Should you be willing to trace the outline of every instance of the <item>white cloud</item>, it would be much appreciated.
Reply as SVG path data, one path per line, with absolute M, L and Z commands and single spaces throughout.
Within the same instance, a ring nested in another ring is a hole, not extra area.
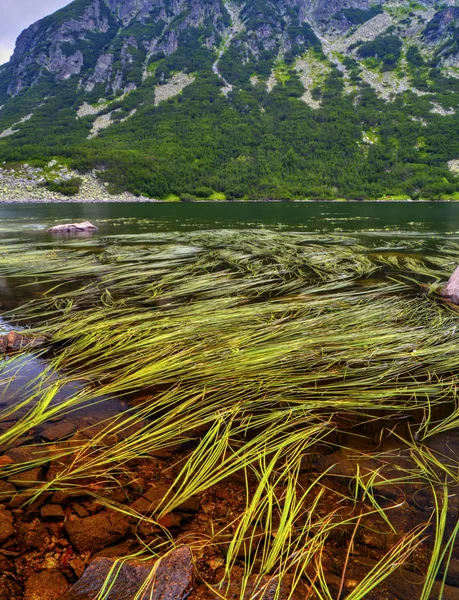
M 12 51 L 11 47 L 7 47 L 1 44 L 0 45 L 0 65 L 2 65 L 7 62 L 8 62 L 12 53 Z
M 7 62 L 14 51 L 15 42 L 21 31 L 39 19 L 44 17 L 69 4 L 70 0 L 43 0 L 39 2 L 36 0 L 4 0 L 0 0 L 0 64 Z

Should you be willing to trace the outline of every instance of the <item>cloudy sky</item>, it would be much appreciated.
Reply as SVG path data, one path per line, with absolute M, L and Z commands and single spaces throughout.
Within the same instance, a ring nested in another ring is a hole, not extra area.
M 0 0 L 0 65 L 8 61 L 14 49 L 15 40 L 23 29 L 39 19 L 70 3 L 70 0 Z

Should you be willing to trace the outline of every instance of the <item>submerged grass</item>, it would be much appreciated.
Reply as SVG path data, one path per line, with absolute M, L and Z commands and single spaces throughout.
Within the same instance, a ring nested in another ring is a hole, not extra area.
M 179 543 L 189 543 L 198 558 L 224 542 L 224 561 L 208 584 L 215 595 L 225 598 L 239 568 L 239 597 L 261 598 L 288 583 L 290 597 L 302 588 L 310 598 L 355 600 L 370 596 L 422 547 L 428 548 L 421 599 L 433 597 L 445 561 L 450 564 L 458 527 L 448 528 L 448 498 L 459 483 L 457 464 L 429 447 L 430 441 L 457 428 L 459 357 L 457 341 L 458 311 L 435 293 L 459 262 L 459 245 L 387 241 L 380 247 L 370 238 L 226 231 L 171 235 L 113 236 L 109 239 L 44 243 L 34 249 L 23 243 L 1 244 L 0 277 L 25 295 L 40 292 L 33 300 L 2 316 L 30 328 L 29 334 L 46 334 L 49 366 L 20 402 L 0 410 L 0 443 L 4 448 L 26 442 L 31 431 L 52 419 L 76 416 L 82 408 L 119 397 L 125 402 L 125 411 L 98 424 L 98 431 L 53 444 L 37 444 L 32 460 L 2 468 L 4 478 L 52 460 L 61 464 L 28 498 L 29 505 L 47 491 L 87 492 L 104 504 L 161 529 L 164 535 L 155 547 L 143 541 L 145 554 L 161 556 Z M 171 447 L 187 449 L 177 460 L 174 484 L 158 508 L 143 516 L 123 503 L 111 501 L 103 490 L 126 486 L 136 479 L 139 462 Z M 184 530 L 178 538 L 169 533 L 162 520 L 192 498 L 238 477 L 246 505 L 224 525 L 211 517 L 205 531 Z M 378 518 L 392 534 L 392 543 L 358 582 L 353 584 L 356 542 L 363 526 L 372 527 Z M 411 485 L 430 490 L 431 509 L 422 522 L 401 530 L 395 518 Z M 320 464 L 325 454 L 338 457 L 347 446 L 360 449 L 352 469 Z M 382 447 L 387 439 L 404 461 L 388 470 Z M 78 382 L 76 389 L 63 400 L 55 400 L 64 387 Z M 392 497 L 386 493 L 391 484 L 398 491 Z M 336 551 L 335 562 L 326 557 Z

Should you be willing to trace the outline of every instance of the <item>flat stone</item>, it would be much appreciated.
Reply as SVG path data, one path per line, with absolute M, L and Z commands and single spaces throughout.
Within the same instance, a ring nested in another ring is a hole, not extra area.
M 448 585 L 455 586 L 459 588 L 459 559 L 452 559 L 450 562 L 447 574 L 445 580 Z M 459 590 L 458 592 L 458 598 L 459 596 Z
M 20 447 L 10 448 L 5 452 L 5 456 L 11 459 L 13 463 L 18 463 L 18 464 L 31 461 L 35 458 L 35 453 L 37 448 L 33 446 L 18 446 Z
M 93 553 L 101 550 L 125 537 L 130 529 L 129 519 L 116 511 L 108 510 L 92 516 L 84 518 L 66 522 L 65 527 L 66 531 L 73 546 L 80 552 L 88 552 Z
M 55 424 L 49 425 L 44 427 L 41 433 L 42 437 L 50 441 L 54 441 L 61 440 L 67 437 L 75 432 L 76 428 L 76 424 L 71 421 L 64 420 Z
M 40 494 L 34 499 L 36 495 L 36 491 L 29 489 L 26 489 L 19 491 L 13 495 L 8 505 L 12 509 L 17 509 L 22 508 L 26 503 L 29 510 L 36 510 L 46 502 L 50 496 L 50 492 L 44 492 Z
M 4 481 L 0 480 L 0 503 L 11 500 L 11 498 L 15 495 L 16 491 L 16 490 L 15 486 L 11 483 Z
M 65 513 L 61 505 L 55 504 L 46 504 L 42 506 L 40 512 L 42 519 L 46 520 L 55 521 L 63 521 L 65 518 Z
M 6 466 L 10 464 L 14 463 L 14 460 L 10 457 L 6 455 L 2 455 L 4 456 L 0 456 L 0 467 Z
M 66 578 L 61 572 L 49 570 L 50 571 L 42 571 L 33 575 L 26 580 L 25 587 L 24 600 L 56 600 L 62 597 L 68 589 L 69 585 Z
M 174 551 L 161 560 L 154 577 L 140 596 L 138 600 L 184 600 L 191 591 L 193 583 L 193 574 L 192 555 L 190 549 L 185 546 Z M 109 593 L 104 596 L 105 600 L 125 600 L 134 598 L 151 572 L 157 561 L 144 561 L 130 560 L 124 562 L 115 581 Z M 108 558 L 98 558 L 93 561 L 80 580 L 74 585 L 66 596 L 64 600 L 92 600 L 97 597 L 115 561 Z
M 47 229 L 48 233 L 58 234 L 90 232 L 98 231 L 98 228 L 88 221 L 78 223 L 57 225 Z
M 175 510 L 187 513 L 194 513 L 199 512 L 201 503 L 199 496 L 192 496 L 186 500 L 179 506 Z
M 83 518 L 90 516 L 89 512 L 85 507 L 78 503 L 73 503 L 72 507 L 74 511 L 78 516 L 78 517 Z
M 133 554 L 139 547 L 137 540 L 129 539 L 113 546 L 108 547 L 94 554 L 93 558 L 109 558 L 124 557 Z
M 141 514 L 154 514 L 164 499 L 169 494 L 170 488 L 160 483 L 154 484 L 149 487 L 143 492 L 142 496 L 130 505 L 132 509 Z
M 12 513 L 4 508 L 0 508 L 0 543 L 4 542 L 7 539 L 14 534 L 14 519 Z
M 8 482 L 13 484 L 19 488 L 30 488 L 36 485 L 36 483 L 42 480 L 43 473 L 43 469 L 40 467 L 36 467 L 17 473 L 13 475 L 8 478 Z

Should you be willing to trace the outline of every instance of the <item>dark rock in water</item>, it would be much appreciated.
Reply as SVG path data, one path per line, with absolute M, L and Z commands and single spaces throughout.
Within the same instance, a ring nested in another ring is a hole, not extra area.
M 224 590 L 224 596 L 227 598 L 243 598 L 243 600 L 249 600 L 252 598 L 259 600 L 303 600 L 307 597 L 308 591 L 307 587 L 303 581 L 293 581 L 296 579 L 291 575 L 285 575 L 280 579 L 274 576 L 262 576 L 252 575 L 244 583 L 244 573 L 237 567 L 232 570 L 230 583 L 225 582 L 221 588 L 218 585 L 216 590 L 209 590 L 206 597 L 212 600 L 221 600 L 221 590 Z
M 38 336 L 32 337 L 12 331 L 7 334 L 0 336 L 0 352 L 6 353 L 9 352 L 17 352 L 23 349 L 29 349 L 43 344 L 46 340 L 46 338 L 42 336 Z
M 459 559 L 455 559 L 453 558 L 450 562 L 447 575 L 446 576 L 446 583 L 452 586 L 459 587 Z M 459 591 L 458 596 L 459 598 Z M 443 576 L 443 571 L 442 574 Z
M 42 506 L 40 512 L 42 519 L 52 521 L 64 521 L 65 517 L 65 514 L 63 509 L 60 505 L 56 504 L 47 504 Z
M 41 434 L 42 437 L 50 441 L 54 441 L 61 440 L 66 437 L 67 437 L 75 432 L 77 424 L 75 422 L 68 420 L 64 420 L 53 424 L 47 425 L 42 429 Z
M 454 304 L 459 304 L 459 267 L 457 267 L 451 276 L 448 282 L 441 291 L 441 295 L 450 299 Z
M 141 497 L 131 504 L 132 509 L 141 514 L 154 514 L 169 492 L 171 488 L 158 483 L 151 486 L 143 493 Z
M 71 224 L 66 224 L 54 226 L 46 230 L 49 233 L 59 234 L 80 233 L 85 233 L 98 231 L 98 228 L 88 221 L 84 222 Z
M 69 587 L 68 583 L 64 575 L 58 571 L 51 571 L 47 570 L 33 575 L 26 581 L 25 588 L 24 600 L 55 600 L 63 595 Z
M 34 467 L 34 468 L 22 471 L 13 475 L 8 478 L 8 482 L 13 484 L 19 488 L 30 488 L 35 486 L 37 482 L 41 481 L 43 474 L 43 469 L 40 467 Z
M 94 553 L 118 541 L 127 535 L 130 529 L 129 520 L 123 515 L 115 511 L 107 510 L 92 516 L 67 522 L 65 526 L 67 533 L 72 544 L 79 552 L 89 552 Z
M 2 503 L 6 501 L 8 501 L 15 495 L 16 491 L 16 489 L 14 485 L 8 482 L 0 480 L 0 503 Z
M 192 589 L 193 581 L 193 574 L 192 555 L 190 549 L 185 546 L 176 550 L 161 560 L 154 577 L 145 588 L 139 600 L 184 600 Z M 146 580 L 151 574 L 156 561 L 129 560 L 123 563 L 109 593 L 105 596 L 106 600 L 127 600 L 135 597 Z M 74 585 L 66 596 L 64 600 L 92 600 L 97 597 L 115 561 L 107 558 L 98 558 L 93 561 L 80 580 Z
M 14 529 L 13 522 L 14 522 L 12 513 L 9 511 L 4 509 L 0 509 L 0 543 L 1 543 L 10 537 L 14 533 Z

